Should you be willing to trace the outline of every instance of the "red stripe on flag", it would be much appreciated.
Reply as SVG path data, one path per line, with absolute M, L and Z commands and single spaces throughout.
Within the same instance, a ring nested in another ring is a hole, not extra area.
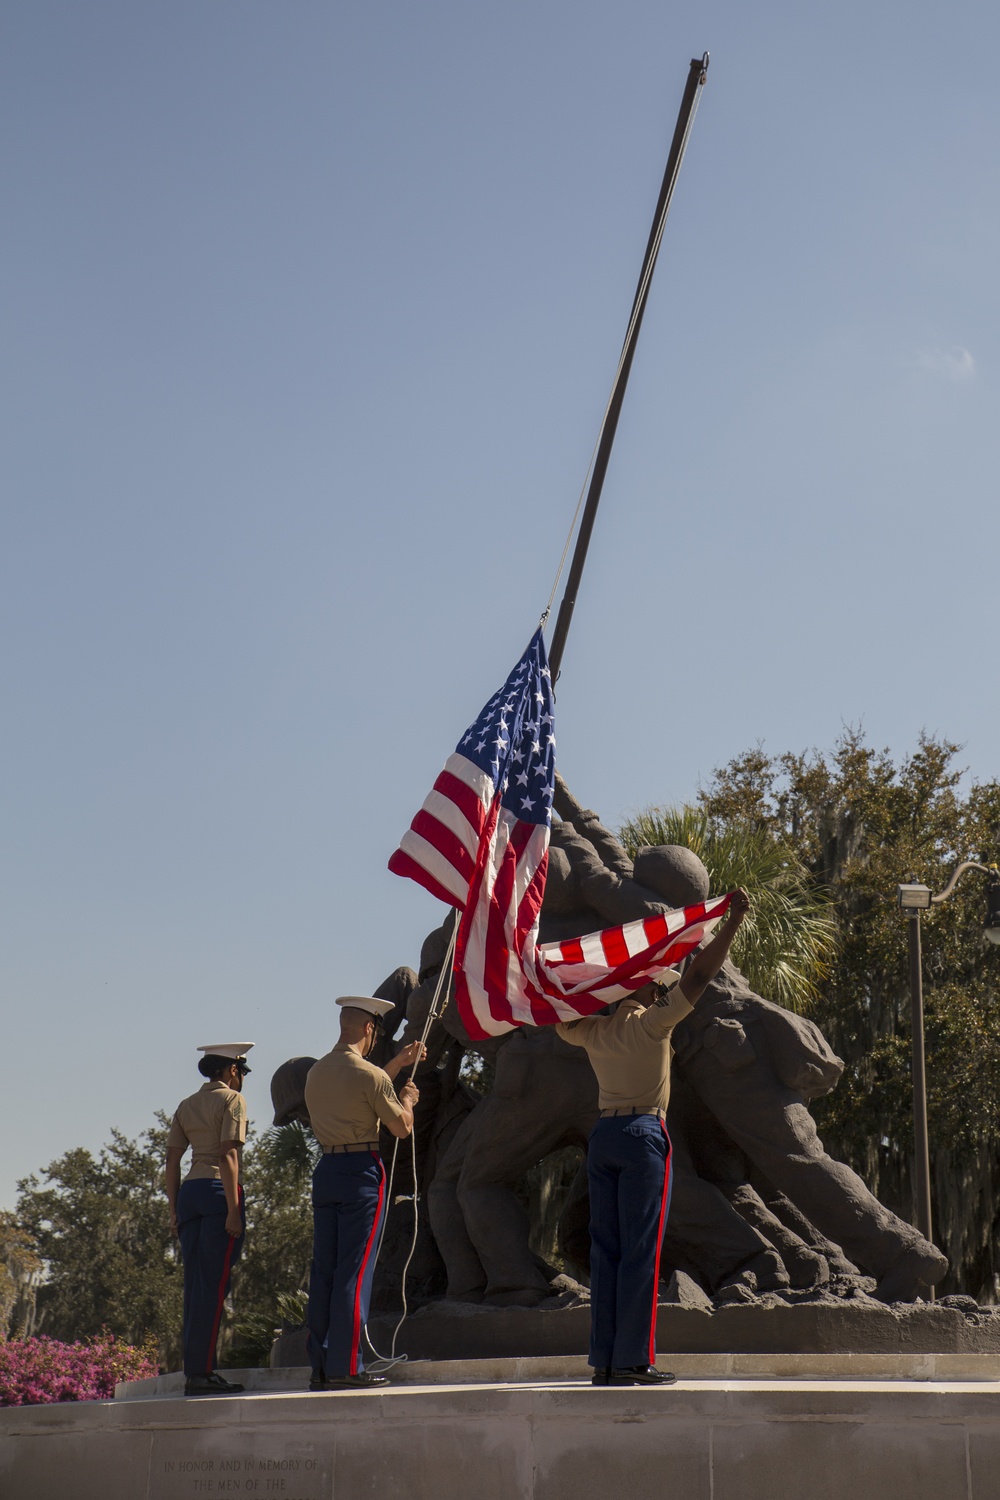
M 392 873 L 412 879 L 434 896 L 450 906 L 461 908 L 462 903 L 404 851 L 397 849 L 388 861 L 388 868 Z
M 523 952 L 525 943 L 534 928 L 540 912 L 546 882 L 549 857 L 547 840 L 543 852 L 520 901 L 517 914 L 515 945 L 519 955 Z
M 624 963 L 630 958 L 628 947 L 622 935 L 621 926 L 606 930 L 601 933 L 601 942 L 605 957 L 610 966 L 615 967 Z
M 457 933 L 454 963 L 456 1004 L 461 1018 L 471 1038 L 475 1040 L 485 1040 L 495 1033 L 484 1029 L 476 1014 L 467 977 L 468 945 L 471 932 L 486 913 L 481 909 L 489 900 L 486 889 L 486 874 L 490 856 L 491 846 L 500 812 L 500 800 L 498 795 L 494 800 L 481 835 L 475 873 L 470 884 L 469 895 Z M 515 1023 L 504 991 L 503 996 L 489 996 L 486 1003 L 491 1017 L 510 1027 Z M 473 984 L 477 984 L 480 976 L 472 975 Z
M 509 1001 L 508 988 L 510 952 L 507 926 L 516 889 L 517 863 L 524 852 L 534 826 L 516 822 L 509 829 L 509 836 L 495 875 L 492 899 L 489 904 L 487 916 L 486 959 L 484 974 L 484 985 L 490 995 L 503 996 Z M 491 1004 L 491 1013 L 497 1018 L 496 1008 Z
M 428 811 L 421 809 L 415 816 L 411 825 L 411 830 L 421 836 L 452 865 L 463 880 L 468 883 L 472 876 L 474 868 L 473 857 L 457 835 Z
M 472 826 L 478 837 L 484 825 L 490 804 L 483 801 L 475 791 L 463 781 L 446 770 L 442 770 L 434 784 L 434 789 L 454 803 Z
M 515 888 L 517 861 L 530 835 L 530 827 L 516 822 L 512 825 L 500 810 L 497 837 L 505 836 L 506 842 L 498 860 L 494 851 L 494 876 L 492 896 L 485 908 L 485 949 L 483 982 L 489 998 L 489 1008 L 492 1019 L 516 1025 L 508 987 L 510 954 L 506 921 L 508 917 Z M 486 885 L 484 880 L 481 899 L 486 900 Z M 500 819 L 505 825 L 501 830 Z
M 662 914 L 646 919 L 643 924 L 648 946 L 652 946 L 663 939 L 667 934 L 667 926 L 666 919 Z

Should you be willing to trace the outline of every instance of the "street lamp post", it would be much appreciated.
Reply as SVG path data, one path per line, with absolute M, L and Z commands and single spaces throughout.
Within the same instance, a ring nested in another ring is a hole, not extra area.
M 925 1239 L 932 1243 L 929 1143 L 926 1086 L 920 913 L 946 900 L 951 896 L 959 879 L 967 870 L 976 869 L 990 877 L 987 892 L 987 913 L 984 929 L 985 936 L 995 944 L 1000 944 L 1000 873 L 996 866 L 988 866 L 972 861 L 963 861 L 956 868 L 944 889 L 936 895 L 925 885 L 913 883 L 898 885 L 897 892 L 899 904 L 908 916 L 909 975 L 911 998 L 912 1063 L 915 1164 L 915 1200 L 917 1227 Z

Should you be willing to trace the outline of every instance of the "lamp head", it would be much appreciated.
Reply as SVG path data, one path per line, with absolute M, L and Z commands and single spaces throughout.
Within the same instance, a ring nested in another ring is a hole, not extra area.
M 987 912 L 984 927 L 985 936 L 994 944 L 1000 945 L 1000 875 L 994 874 L 986 888 L 987 906 Z
M 899 906 L 903 909 L 909 911 L 929 910 L 931 903 L 931 889 L 925 885 L 916 883 L 899 884 L 897 891 Z

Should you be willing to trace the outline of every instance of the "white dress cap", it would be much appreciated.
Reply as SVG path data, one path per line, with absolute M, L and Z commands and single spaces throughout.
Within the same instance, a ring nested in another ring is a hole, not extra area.
M 375 1016 L 383 1016 L 395 1009 L 393 1002 L 370 996 L 342 996 L 336 999 L 335 1005 L 363 1010 Z
M 231 1044 L 221 1044 L 200 1046 L 196 1049 L 206 1054 L 235 1060 L 244 1056 L 247 1052 L 253 1048 L 254 1043 Z

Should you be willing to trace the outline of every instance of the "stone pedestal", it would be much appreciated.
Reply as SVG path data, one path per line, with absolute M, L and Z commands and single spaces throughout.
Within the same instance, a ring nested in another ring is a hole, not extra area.
M 310 1393 L 264 1389 L 234 1398 L 200 1398 L 155 1394 L 143 1398 L 0 1411 L 0 1494 L 12 1500 L 207 1500 L 236 1495 L 281 1500 L 488 1500 L 600 1500 L 622 1494 L 681 1500 L 880 1500 L 995 1500 L 1000 1493 L 1000 1385 L 988 1380 L 940 1379 L 944 1365 L 923 1367 L 937 1378 L 887 1380 L 798 1378 L 683 1378 L 675 1388 L 594 1388 L 578 1377 L 436 1385 L 407 1382 L 379 1392 Z M 304 1377 L 290 1371 L 256 1372 L 264 1383 Z
M 899 1355 L 915 1353 L 1000 1354 L 1000 1317 L 987 1310 L 970 1316 L 949 1307 L 919 1303 L 887 1306 L 867 1298 L 726 1306 L 715 1311 L 663 1302 L 658 1307 L 656 1344 L 665 1357 L 675 1353 L 861 1353 Z M 413 1359 L 454 1360 L 566 1356 L 587 1353 L 591 1314 L 588 1306 L 561 1308 L 499 1308 L 442 1301 L 429 1304 L 405 1320 L 396 1347 Z M 307 1364 L 305 1329 L 281 1336 L 272 1350 L 271 1365 Z M 371 1318 L 369 1328 L 376 1349 L 387 1353 L 399 1315 Z

